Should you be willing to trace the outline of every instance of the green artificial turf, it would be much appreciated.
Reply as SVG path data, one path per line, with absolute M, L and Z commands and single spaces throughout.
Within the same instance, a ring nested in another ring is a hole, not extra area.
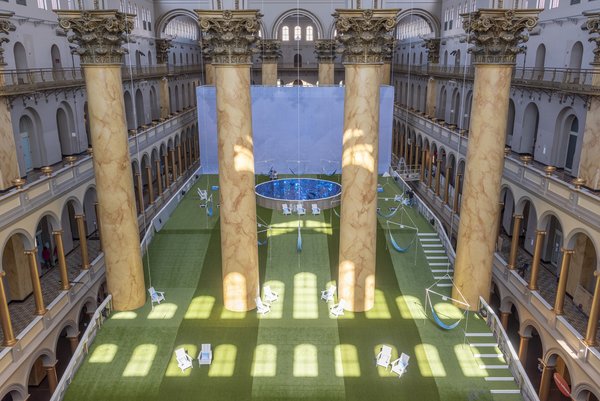
M 259 235 L 259 240 L 268 238 L 267 244 L 259 247 L 261 285 L 268 284 L 280 297 L 266 316 L 258 317 L 255 311 L 240 313 L 226 311 L 222 305 L 219 210 L 210 218 L 200 206 L 194 187 L 184 198 L 164 228 L 154 237 L 144 261 L 146 282 L 166 294 L 166 301 L 152 310 L 149 304 L 133 312 L 114 312 L 98 333 L 88 356 L 70 386 L 65 400 L 128 400 L 340 400 L 520 400 L 518 395 L 491 395 L 489 389 L 517 389 L 515 382 L 488 382 L 485 376 L 510 376 L 508 369 L 488 371 L 479 365 L 504 364 L 502 358 L 482 359 L 473 355 L 499 352 L 488 346 L 473 346 L 468 342 L 493 343 L 493 338 L 466 338 L 463 332 L 489 332 L 484 323 L 471 313 L 455 330 L 447 331 L 436 326 L 426 309 L 425 290 L 436 281 L 414 231 L 390 224 L 391 232 L 400 246 L 410 248 L 404 253 L 397 252 L 390 246 L 387 220 L 380 217 L 377 234 L 377 263 L 375 307 L 367 313 L 348 313 L 336 320 L 329 315 L 329 305 L 320 300 L 321 291 L 337 278 L 339 218 L 329 210 L 317 216 L 284 216 L 279 212 L 258 208 L 259 220 L 272 226 L 268 233 Z M 404 351 L 411 357 L 408 369 L 402 379 L 375 365 L 375 357 L 382 343 L 392 346 L 395 357 Z M 174 360 L 174 350 L 182 346 L 195 358 L 202 343 L 211 343 L 214 359 L 210 366 L 195 366 L 182 373 Z M 420 233 L 434 230 L 414 209 L 407 208 L 389 219 L 418 229 Z M 378 194 L 383 213 L 396 204 L 388 199 L 400 192 L 391 180 L 382 178 L 384 192 Z M 464 315 L 439 297 L 434 299 L 444 320 L 450 322 Z M 217 177 L 201 177 L 195 187 L 208 188 L 217 182 Z M 299 220 L 302 234 L 302 252 L 296 251 Z M 452 289 L 434 287 L 439 294 L 450 295 Z

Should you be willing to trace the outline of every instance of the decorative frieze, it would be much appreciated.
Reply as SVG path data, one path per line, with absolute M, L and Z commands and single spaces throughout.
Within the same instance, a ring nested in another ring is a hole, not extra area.
M 463 28 L 468 36 L 468 42 L 475 45 L 468 50 L 473 56 L 473 63 L 492 64 L 516 64 L 516 55 L 525 51 L 525 47 L 520 45 L 529 39 L 528 31 L 537 26 L 540 9 L 480 9 L 474 12 L 460 15 L 463 19 Z
M 0 14 L 0 34 L 8 35 L 12 31 L 16 29 L 14 24 L 9 20 L 15 13 L 3 11 Z M 5 65 L 4 57 L 3 56 L 4 50 L 1 44 L 9 42 L 9 39 L 5 37 L 0 37 L 0 66 Z
M 440 38 L 431 38 L 427 39 L 424 39 L 424 43 L 421 45 L 427 50 L 427 56 L 428 64 L 439 64 L 440 42 Z
M 212 59 L 213 64 L 248 64 L 252 63 L 253 46 L 258 39 L 258 33 L 260 29 L 260 20 L 262 16 L 258 10 L 195 10 L 198 16 L 200 29 L 203 33 L 203 40 L 208 46 L 204 51 L 208 50 L 208 54 Z
M 156 60 L 157 64 L 168 64 L 168 52 L 172 45 L 172 40 L 167 38 L 161 38 L 155 40 L 156 56 Z
M 327 39 L 320 39 L 315 41 L 315 48 L 314 52 L 316 56 L 319 63 L 333 63 L 336 57 L 337 43 L 335 40 Z
M 81 64 L 122 64 L 123 56 L 128 51 L 121 46 L 128 41 L 127 36 L 133 29 L 135 15 L 122 13 L 116 10 L 56 10 L 59 26 L 66 31 L 72 31 L 67 41 L 79 45 L 72 52 L 81 56 Z
M 343 55 L 343 62 L 351 64 L 365 64 L 382 63 L 386 54 L 388 48 L 393 45 L 393 31 L 396 25 L 396 15 L 401 10 L 395 9 L 384 9 L 376 10 L 368 9 L 364 10 L 348 9 L 337 9 L 333 15 L 335 20 L 335 25 L 337 32 L 336 40 L 344 47 L 339 50 Z
M 267 39 L 263 39 L 258 41 L 258 46 L 259 56 L 263 63 L 276 63 L 282 56 L 281 47 L 281 43 L 279 40 Z

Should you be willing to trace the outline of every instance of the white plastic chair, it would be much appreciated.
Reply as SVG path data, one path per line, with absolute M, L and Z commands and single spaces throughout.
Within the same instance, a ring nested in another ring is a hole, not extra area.
M 199 188 L 197 190 L 198 197 L 199 195 L 200 200 L 202 200 L 206 201 L 208 199 L 208 195 L 207 190 L 203 190 Z
M 332 315 L 336 317 L 338 317 L 344 315 L 344 310 L 346 306 L 346 302 L 344 299 L 340 299 L 338 304 L 334 305 L 330 310 Z
M 186 369 L 194 367 L 193 366 L 192 360 L 193 361 L 192 357 L 188 355 L 184 348 L 180 348 L 175 351 L 177 363 L 178 363 L 178 367 L 182 370 L 182 374 Z
M 402 353 L 400 358 L 399 358 L 395 360 L 391 363 L 391 371 L 395 373 L 400 377 L 404 374 L 408 366 L 409 359 L 409 355 Z
M 311 206 L 312 210 L 312 214 L 315 215 L 319 215 L 321 210 L 320 209 L 317 205 L 318 204 L 312 204 Z
M 336 290 L 336 286 L 335 285 L 331 285 L 325 290 L 321 291 L 321 299 L 326 301 L 327 302 L 331 301 L 334 299 L 334 295 Z
M 264 297 L 266 302 L 270 303 L 276 301 L 278 298 L 278 294 L 272 291 L 270 287 L 271 286 L 266 285 L 265 287 L 264 285 Z
M 282 203 L 282 208 L 284 216 L 285 215 L 291 215 L 292 213 L 292 212 L 288 205 L 284 203 L 283 205 Z
M 257 308 L 257 313 L 264 315 L 270 311 L 270 306 L 263 303 L 260 297 L 257 297 L 255 300 Z
M 210 365 L 212 361 L 212 353 L 211 344 L 202 344 L 201 347 L 201 351 L 198 357 L 198 361 L 199 365 Z
M 303 206 L 303 205 L 299 203 L 296 208 L 298 216 L 299 215 L 304 215 L 306 214 L 306 210 Z
M 155 305 L 153 304 L 155 303 L 160 304 L 161 301 L 165 300 L 164 293 L 165 292 L 160 292 L 155 290 L 154 287 L 150 287 L 148 290 L 151 300 L 151 306 Z
M 376 358 L 376 366 L 381 366 L 387 369 L 390 363 L 392 350 L 391 346 L 383 345 L 379 353 Z
M 394 197 L 394 201 L 397 202 L 403 202 L 404 200 L 404 196 L 400 194 L 396 194 Z

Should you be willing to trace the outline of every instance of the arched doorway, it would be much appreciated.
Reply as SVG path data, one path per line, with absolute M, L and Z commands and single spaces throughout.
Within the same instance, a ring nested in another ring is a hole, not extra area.
M 534 155 L 537 138 L 539 121 L 539 112 L 536 104 L 532 102 L 527 105 L 527 106 L 524 112 L 524 116 L 523 120 L 522 129 L 521 145 L 518 153 Z
M 297 54 L 294 55 L 294 67 L 301 67 L 302 65 L 302 55 L 297 53 Z

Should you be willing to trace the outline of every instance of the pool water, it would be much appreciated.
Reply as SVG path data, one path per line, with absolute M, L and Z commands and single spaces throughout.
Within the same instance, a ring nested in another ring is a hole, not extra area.
M 299 178 L 282 179 L 264 182 L 256 186 L 256 193 L 261 196 L 274 199 L 293 201 L 305 201 L 318 200 L 333 197 L 341 193 L 341 186 L 337 183 L 330 181 L 317 179 Z

